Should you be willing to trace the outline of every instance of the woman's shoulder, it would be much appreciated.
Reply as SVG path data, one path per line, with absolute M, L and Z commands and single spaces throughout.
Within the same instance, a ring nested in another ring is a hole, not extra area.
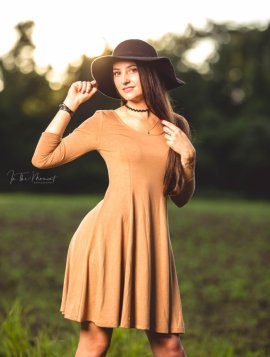
M 100 110 L 96 110 L 93 116 L 100 118 L 101 120 L 105 118 L 107 119 L 110 118 L 114 118 L 114 110 L 110 109 L 98 109 Z
M 94 123 L 92 125 L 95 123 L 103 129 L 106 129 L 111 130 L 115 125 L 116 122 L 117 124 L 117 118 L 113 109 L 97 109 L 92 116 L 85 121 L 85 124 L 89 124 Z
M 111 116 L 112 118 L 114 110 L 112 109 L 102 109 L 97 111 L 102 113 L 102 115 L 107 116 Z
M 84 121 L 85 126 L 86 125 L 90 123 L 95 123 L 93 122 L 99 123 L 97 122 L 102 123 L 104 120 L 104 118 L 108 119 L 109 117 L 113 117 L 113 110 L 106 110 L 100 109 L 98 110 L 97 110 L 89 117 Z

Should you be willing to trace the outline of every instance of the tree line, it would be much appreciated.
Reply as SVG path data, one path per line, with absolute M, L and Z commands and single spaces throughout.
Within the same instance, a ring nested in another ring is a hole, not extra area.
M 204 30 L 198 30 L 190 26 L 183 35 L 168 33 L 157 41 L 148 40 L 158 49 L 158 54 L 170 57 L 176 70 L 176 74 L 187 83 L 184 87 L 171 91 L 170 95 L 174 104 L 175 111 L 187 118 L 191 126 L 192 138 L 197 151 L 197 194 L 227 194 L 255 198 L 270 199 L 270 161 L 268 157 L 270 150 L 270 70 L 270 23 L 266 28 L 244 27 L 231 28 L 228 24 L 220 25 L 211 22 Z M 83 57 L 80 65 L 69 65 L 65 74 L 65 80 L 58 89 L 52 89 L 49 79 L 52 69 L 49 65 L 42 73 L 39 72 L 33 58 L 34 45 L 32 41 L 33 22 L 29 21 L 17 25 L 18 39 L 13 48 L 1 58 L 0 63 L 0 124 L 1 140 L 0 145 L 2 156 L 0 187 L 1 192 L 27 191 L 32 192 L 87 193 L 104 192 L 108 184 L 107 171 L 104 161 L 97 152 L 91 152 L 76 160 L 71 164 L 48 170 L 38 170 L 31 165 L 31 158 L 40 135 L 54 115 L 67 92 L 68 87 L 73 81 L 90 79 L 90 65 L 94 58 Z M 85 119 L 99 109 L 113 109 L 120 105 L 119 101 L 106 98 L 99 93 L 79 108 L 64 135 L 68 134 Z M 215 50 L 200 68 L 194 68 L 188 61 L 186 55 L 189 50 L 205 40 L 212 40 Z M 106 48 L 103 54 L 110 54 L 112 49 Z

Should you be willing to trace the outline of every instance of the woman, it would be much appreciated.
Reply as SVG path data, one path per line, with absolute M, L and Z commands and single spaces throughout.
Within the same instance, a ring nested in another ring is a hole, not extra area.
M 92 150 L 97 150 L 104 159 L 108 169 L 109 185 L 102 200 L 85 216 L 71 240 L 68 252 L 62 298 L 61 311 L 65 317 L 81 323 L 80 337 L 76 357 L 89 355 L 104 356 L 109 348 L 114 327 L 136 328 L 145 330 L 155 356 L 186 356 L 179 337 L 185 332 L 180 295 L 167 220 L 167 196 L 179 207 L 185 205 L 193 194 L 195 185 L 195 150 L 191 142 L 188 123 L 183 117 L 173 112 L 167 91 L 183 85 L 183 81 L 176 77 L 170 60 L 165 57 L 159 57 L 152 46 L 142 40 L 132 39 L 119 43 L 112 55 L 100 57 L 93 61 L 91 68 L 94 80 L 73 83 L 60 109 L 41 136 L 32 159 L 33 165 L 39 168 L 50 168 L 64 164 Z M 121 106 L 115 110 L 99 110 L 75 129 L 72 133 L 61 138 L 73 114 L 81 104 L 93 96 L 97 90 L 108 96 L 121 100 Z

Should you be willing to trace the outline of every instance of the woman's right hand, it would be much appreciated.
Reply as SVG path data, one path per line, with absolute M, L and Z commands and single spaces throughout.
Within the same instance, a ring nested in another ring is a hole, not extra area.
M 76 111 L 77 108 L 83 103 L 91 98 L 97 91 L 97 86 L 96 81 L 92 80 L 94 81 L 79 81 L 72 83 L 72 84 L 69 89 L 66 99 L 64 100 L 64 104 L 66 104 L 72 111 Z

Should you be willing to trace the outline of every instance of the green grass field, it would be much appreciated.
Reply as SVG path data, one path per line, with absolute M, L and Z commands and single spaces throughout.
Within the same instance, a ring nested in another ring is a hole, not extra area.
M 270 225 L 270 204 L 266 202 L 253 202 L 236 200 L 200 199 L 195 197 L 184 208 L 178 208 L 169 202 L 169 219 L 170 229 L 180 287 L 186 331 L 182 339 L 188 357 L 270 357 L 270 320 L 269 316 L 270 294 L 270 276 L 269 271 L 270 251 L 269 247 Z M 86 213 L 100 200 L 102 196 L 69 196 L 10 194 L 0 194 L 0 221 L 1 225 L 0 258 L 1 269 L 0 276 L 1 301 L 0 308 L 1 327 L 0 334 L 0 356 L 11 357 L 30 357 L 74 356 L 78 337 L 79 327 L 77 323 L 64 319 L 59 311 L 66 255 L 69 242 L 76 228 Z M 113 331 L 112 343 L 108 357 L 119 356 L 152 356 L 146 336 L 142 330 L 117 328 Z

